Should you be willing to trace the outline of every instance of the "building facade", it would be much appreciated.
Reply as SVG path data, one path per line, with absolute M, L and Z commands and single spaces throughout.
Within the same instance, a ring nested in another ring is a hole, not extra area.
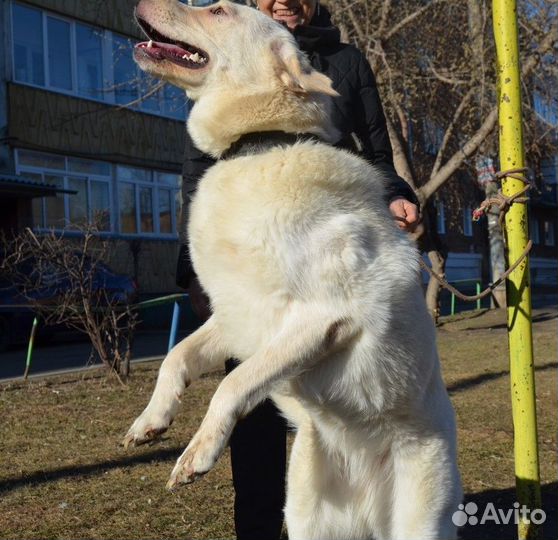
M 114 255 L 110 263 L 114 270 L 134 275 L 143 295 L 156 295 L 175 290 L 174 279 L 178 240 L 180 175 L 184 144 L 184 126 L 189 107 L 184 93 L 175 87 L 161 84 L 139 71 L 132 58 L 133 45 L 142 38 L 133 20 L 134 0 L 0 0 L 0 24 L 3 46 L 0 55 L 0 176 L 19 179 L 28 186 L 26 203 L 17 203 L 19 216 L 5 221 L 19 226 L 31 224 L 38 231 L 49 229 L 68 230 L 94 220 L 105 234 L 115 241 Z M 49 187 L 47 195 L 39 190 L 29 196 L 32 185 Z

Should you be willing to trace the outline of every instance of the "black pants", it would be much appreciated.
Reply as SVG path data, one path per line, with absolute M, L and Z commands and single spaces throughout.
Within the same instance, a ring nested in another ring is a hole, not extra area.
M 283 509 L 285 500 L 286 446 L 286 423 L 271 400 L 267 400 L 237 423 L 230 440 L 233 481 L 235 492 L 235 525 L 237 540 L 276 540 L 280 538 L 283 520 Z M 238 364 L 233 360 L 229 360 L 226 365 L 227 374 Z

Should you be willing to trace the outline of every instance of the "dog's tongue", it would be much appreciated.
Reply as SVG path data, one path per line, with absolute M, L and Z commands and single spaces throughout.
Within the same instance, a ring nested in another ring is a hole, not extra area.
M 162 49 L 171 54 L 184 58 L 189 58 L 192 54 L 191 52 L 176 45 L 162 42 L 149 41 L 146 46 L 147 49 Z
M 136 49 L 140 49 L 153 58 L 158 60 L 162 60 L 166 59 L 189 68 L 196 67 L 201 67 L 205 65 L 207 61 L 207 57 L 199 52 L 194 52 L 184 47 L 174 44 L 162 42 L 151 41 L 147 42 L 142 42 L 136 45 Z

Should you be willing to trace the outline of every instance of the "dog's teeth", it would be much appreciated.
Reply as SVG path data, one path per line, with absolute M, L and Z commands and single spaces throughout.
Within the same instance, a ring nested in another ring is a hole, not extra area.
M 190 56 L 190 60 L 197 63 L 200 61 L 200 57 L 198 53 L 196 53 Z
M 152 48 L 153 46 L 153 41 L 151 40 L 149 40 L 147 47 L 148 48 Z
M 188 54 L 186 54 L 182 56 L 182 59 L 187 59 L 188 58 Z

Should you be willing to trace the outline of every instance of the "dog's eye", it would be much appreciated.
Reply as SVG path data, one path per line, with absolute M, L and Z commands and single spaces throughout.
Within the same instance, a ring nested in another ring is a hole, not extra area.
M 210 10 L 213 15 L 224 15 L 226 14 L 225 10 L 221 7 L 217 7 Z

